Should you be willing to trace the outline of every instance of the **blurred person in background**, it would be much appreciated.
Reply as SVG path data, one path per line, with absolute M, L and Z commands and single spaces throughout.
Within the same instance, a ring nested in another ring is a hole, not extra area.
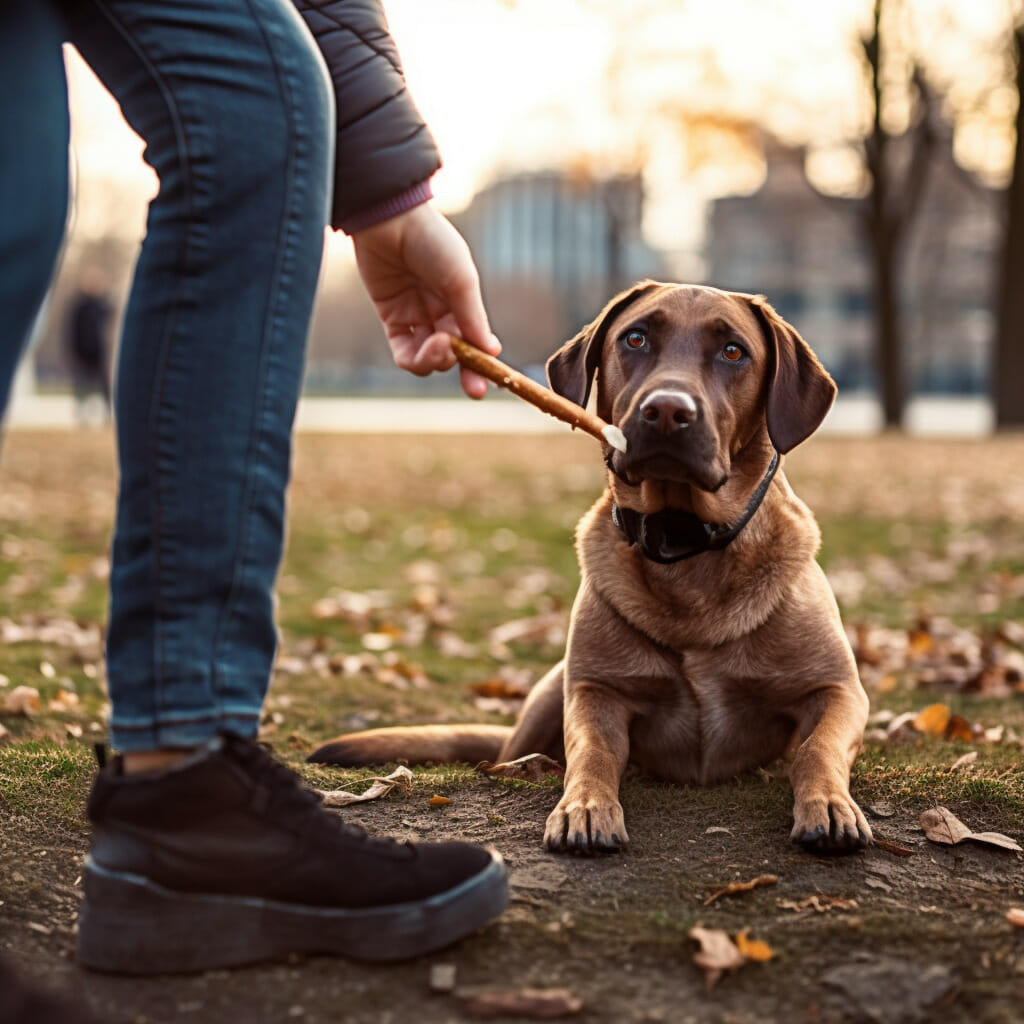
M 76 408 L 76 417 L 79 423 L 88 424 L 90 417 L 89 406 L 92 396 L 98 396 L 102 403 L 102 420 L 109 420 L 111 408 L 111 397 L 109 373 L 108 338 L 112 309 L 107 294 L 106 276 L 97 267 L 87 267 L 80 276 L 77 289 L 70 302 L 65 335 L 65 349 L 71 376 Z
M 69 113 L 61 43 L 70 40 L 116 99 L 159 179 L 123 322 L 114 399 L 120 478 L 113 543 L 107 647 L 111 745 L 121 752 L 100 770 L 87 805 L 93 830 L 78 937 L 78 961 L 97 969 L 146 973 L 225 967 L 305 949 L 384 960 L 413 956 L 455 941 L 500 913 L 507 899 L 504 867 L 495 853 L 464 843 L 410 845 L 370 837 L 322 809 L 317 797 L 254 741 L 277 647 L 272 591 L 281 555 L 293 420 L 302 378 L 304 353 L 327 223 L 352 235 L 359 268 L 400 367 L 422 375 L 455 365 L 446 330 L 496 353 L 473 262 L 463 239 L 429 201 L 439 154 L 408 93 L 381 6 L 371 0 L 279 0 L 4 0 L 0 16 L 0 411 L 25 337 L 48 287 L 64 231 L 68 192 Z M 462 371 L 463 389 L 482 398 L 486 381 Z

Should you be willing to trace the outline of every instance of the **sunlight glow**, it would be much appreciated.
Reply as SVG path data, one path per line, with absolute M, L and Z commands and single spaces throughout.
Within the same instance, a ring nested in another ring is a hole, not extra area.
M 764 0 L 704 0 L 621 3 L 605 0 L 388 0 L 386 7 L 411 89 L 441 148 L 445 165 L 433 182 L 439 205 L 449 213 L 467 206 L 475 192 L 500 173 L 552 166 L 587 166 L 597 174 L 643 169 L 649 202 L 647 221 L 652 242 L 685 248 L 699 242 L 703 204 L 712 196 L 756 189 L 764 164 L 734 126 L 758 123 L 788 142 L 815 143 L 810 172 L 829 190 L 848 194 L 861 186 L 850 141 L 865 129 L 869 116 L 858 38 L 870 20 L 870 0 Z M 77 211 L 82 230 L 92 230 L 89 208 L 98 192 L 114 190 L 141 209 L 156 183 L 140 158 L 142 143 L 122 121 L 117 106 L 73 53 L 69 67 L 80 198 Z M 974 80 L 991 67 L 965 69 L 1005 26 L 1012 0 L 916 0 L 908 15 L 945 78 L 951 107 L 965 106 Z M 1005 83 L 993 82 L 981 114 L 969 112 L 957 137 L 957 158 L 992 177 L 1005 176 L 1012 149 L 1008 130 L 1017 96 Z M 689 135 L 680 127 L 696 119 L 721 123 L 722 131 Z M 896 103 L 890 114 L 904 121 L 909 114 Z M 139 218 L 126 213 L 126 226 Z

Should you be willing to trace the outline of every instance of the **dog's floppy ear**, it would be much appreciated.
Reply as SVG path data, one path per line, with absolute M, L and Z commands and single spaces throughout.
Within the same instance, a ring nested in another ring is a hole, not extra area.
M 595 319 L 561 347 L 547 362 L 546 368 L 549 385 L 558 394 L 583 407 L 587 404 L 595 373 L 599 365 L 606 332 L 613 319 L 624 309 L 642 295 L 657 287 L 659 283 L 648 280 L 637 284 L 613 298 Z
M 796 330 L 771 307 L 764 296 L 744 296 L 759 319 L 774 364 L 770 371 L 765 412 L 769 436 L 777 452 L 784 453 L 796 447 L 816 430 L 833 404 L 837 390 L 834 381 Z

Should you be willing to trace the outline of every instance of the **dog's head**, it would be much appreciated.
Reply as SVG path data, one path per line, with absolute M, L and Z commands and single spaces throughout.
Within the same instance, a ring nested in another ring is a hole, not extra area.
M 612 469 L 631 482 L 654 479 L 691 484 L 705 491 L 716 491 L 729 477 L 733 457 L 764 430 L 777 451 L 787 453 L 818 428 L 835 398 L 836 385 L 798 333 L 774 311 L 763 296 L 725 292 L 707 287 L 663 284 L 647 280 L 614 298 L 595 320 L 562 346 L 546 363 L 552 390 L 581 405 L 586 405 L 596 375 L 598 415 L 621 428 L 628 440 L 628 452 L 613 454 Z

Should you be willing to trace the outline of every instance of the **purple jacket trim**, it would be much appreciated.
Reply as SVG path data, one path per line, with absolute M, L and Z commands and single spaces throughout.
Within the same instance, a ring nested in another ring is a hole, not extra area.
M 430 180 L 427 179 L 401 193 L 357 213 L 341 222 L 339 226 L 342 231 L 349 235 L 368 228 L 407 211 L 433 198 Z

